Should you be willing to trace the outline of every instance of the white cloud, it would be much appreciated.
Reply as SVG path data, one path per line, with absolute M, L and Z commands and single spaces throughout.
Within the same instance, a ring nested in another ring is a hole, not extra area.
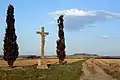
M 51 21 L 47 24 L 51 24 L 55 23 L 55 21 Z
M 60 15 L 64 15 L 64 21 L 65 25 L 64 23 L 66 29 L 69 30 L 77 30 L 82 29 L 87 26 L 89 27 L 89 25 L 91 25 L 97 22 L 105 21 L 110 20 L 116 19 L 120 19 L 120 13 L 115 13 L 101 10 L 91 11 L 85 10 L 71 9 L 69 10 L 65 10 L 57 11 L 49 13 L 50 14 L 55 17 L 54 18 L 53 20 L 57 20 L 58 16 Z
M 100 39 L 114 39 L 116 37 L 106 36 L 99 36 Z

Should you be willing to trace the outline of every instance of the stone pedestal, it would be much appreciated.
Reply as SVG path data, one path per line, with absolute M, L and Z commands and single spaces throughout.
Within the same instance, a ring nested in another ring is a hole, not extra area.
M 37 68 L 42 69 L 48 69 L 47 63 L 45 59 L 39 59 L 38 62 L 38 64 Z

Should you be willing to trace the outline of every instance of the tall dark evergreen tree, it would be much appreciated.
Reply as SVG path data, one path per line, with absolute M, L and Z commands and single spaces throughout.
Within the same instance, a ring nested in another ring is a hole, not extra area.
M 57 51 L 57 57 L 59 58 L 59 62 L 60 64 L 63 63 L 64 60 L 66 56 L 65 51 L 65 43 L 64 32 L 63 28 L 64 28 L 63 20 L 64 22 L 63 17 L 63 15 L 61 15 L 58 20 L 58 25 L 59 29 L 58 33 L 59 39 L 57 41 L 57 48 L 56 53 Z
M 6 20 L 7 26 L 5 35 L 4 40 L 4 46 L 3 44 L 4 48 L 3 50 L 4 54 L 4 60 L 7 61 L 8 65 L 11 67 L 13 67 L 13 64 L 16 59 L 17 58 L 19 54 L 18 49 L 18 45 L 16 41 L 17 39 L 17 37 L 15 33 L 15 29 L 14 25 L 15 21 L 14 16 L 14 8 L 11 4 L 10 6 L 9 4 L 7 12 L 7 16 Z

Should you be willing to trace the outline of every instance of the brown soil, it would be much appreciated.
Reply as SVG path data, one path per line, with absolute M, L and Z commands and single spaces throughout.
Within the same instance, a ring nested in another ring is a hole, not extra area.
M 117 75 L 119 76 L 120 74 L 120 59 L 89 59 L 81 65 L 83 65 L 83 70 L 82 68 L 83 73 L 81 77 L 80 76 L 80 80 L 120 80 L 120 79 L 114 77 L 110 74 L 108 73 L 112 73 L 119 72 Z M 14 66 L 18 66 L 18 68 L 24 66 L 28 66 L 36 64 L 38 64 L 38 59 L 26 59 L 24 60 L 18 60 L 14 62 Z M 45 59 L 47 63 L 51 64 L 55 64 L 58 63 L 58 59 Z M 0 60 L 0 67 L 4 68 L 7 67 L 8 67 L 7 62 L 3 61 L 5 60 Z M 67 63 L 70 63 L 78 61 L 79 60 L 83 60 L 81 59 L 66 59 Z M 116 74 L 115 75 L 116 77 Z
M 83 74 L 80 80 L 119 80 L 115 78 L 114 78 L 110 75 L 107 73 L 106 72 L 107 69 L 109 72 L 112 72 L 120 70 L 120 60 L 118 59 L 113 59 L 115 60 L 111 59 L 90 59 L 88 60 L 84 63 L 83 62 L 83 67 L 82 71 L 83 69 Z
M 14 66 L 20 66 L 18 67 L 27 66 L 38 64 L 38 60 L 40 59 L 26 59 L 24 60 L 18 60 L 14 62 Z M 48 65 L 49 64 L 54 64 L 58 63 L 58 59 L 45 59 Z M 6 61 L 2 60 L 0 60 L 0 67 L 8 67 L 8 65 Z M 79 60 L 83 60 L 81 59 L 66 59 L 67 63 L 70 63 L 75 62 Z

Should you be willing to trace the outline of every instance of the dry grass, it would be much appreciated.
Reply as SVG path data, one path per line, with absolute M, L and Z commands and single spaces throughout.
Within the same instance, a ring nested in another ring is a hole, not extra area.
M 0 68 L 0 80 L 79 80 L 82 73 L 82 63 L 86 60 L 82 60 L 72 63 L 70 63 L 64 65 L 52 64 L 50 67 L 50 69 L 38 69 L 34 66 L 28 66 L 19 68 L 21 69 L 15 68 Z M 27 61 L 32 62 L 31 60 L 22 60 L 18 61 L 16 61 L 16 63 L 19 62 L 21 63 L 24 64 L 21 62 L 19 61 L 23 61 L 26 63 Z M 55 62 L 56 62 L 56 60 L 52 60 Z M 35 61 L 34 59 L 33 62 Z M 69 62 L 69 60 L 67 61 Z
M 81 80 L 120 80 L 120 75 L 119 77 L 120 73 L 120 59 L 90 59 L 84 63 L 83 67 L 84 75 Z
M 22 59 L 24 60 L 20 59 L 22 60 L 17 60 L 14 62 L 14 66 L 27 66 L 31 65 L 38 64 L 38 59 Z M 44 59 L 48 62 L 46 63 L 54 64 L 58 62 L 58 59 Z M 0 60 L 0 67 L 8 67 L 7 62 L 3 60 Z M 75 62 L 80 60 L 84 60 L 82 59 L 67 59 L 65 60 L 69 63 Z
M 3 68 L 0 68 L 1 72 L 0 70 L 0 79 L 2 80 L 6 80 L 5 79 L 1 79 L 2 78 L 4 78 L 4 75 L 6 79 L 7 80 L 9 79 L 7 78 L 11 78 L 12 75 L 14 79 L 10 79 L 13 80 L 15 79 L 22 80 L 39 80 L 39 77 L 40 78 L 43 78 L 44 76 L 44 79 L 41 79 L 40 80 L 76 80 L 80 77 L 83 72 L 82 71 L 82 66 L 84 69 L 83 71 L 88 72 L 85 70 L 88 70 L 91 74 L 93 70 L 94 71 L 92 76 L 92 74 L 89 75 L 88 79 L 88 80 L 90 79 L 89 77 L 98 78 L 94 80 L 102 80 L 100 79 L 104 80 L 107 80 L 107 78 L 108 77 L 110 76 L 110 78 L 117 78 L 115 79 L 120 80 L 120 76 L 119 78 L 120 72 L 120 59 L 95 59 L 91 60 L 93 59 L 88 60 L 89 65 L 88 63 L 87 67 L 81 65 L 83 64 L 81 63 L 87 63 L 83 61 L 83 59 L 76 58 L 76 59 L 74 58 L 70 59 L 70 58 L 65 60 L 69 63 L 64 66 L 62 66 L 62 67 L 56 64 L 58 61 L 58 59 L 54 58 L 55 59 L 50 58 L 46 58 L 48 59 L 44 59 L 48 62 L 47 63 L 53 64 L 55 65 L 51 65 L 51 70 L 40 70 L 36 69 L 36 67 L 34 68 L 33 66 L 31 67 L 26 68 L 28 67 L 21 68 L 24 70 L 19 69 L 7 70 L 3 70 Z M 38 63 L 38 59 L 17 59 L 14 64 L 14 66 L 30 66 Z M 0 60 L 0 67 L 6 67 L 8 66 L 6 62 L 4 60 Z M 98 75 L 101 75 L 99 76 L 104 78 L 105 79 L 99 78 Z M 106 75 L 104 74 L 109 75 L 109 76 L 103 76 Z M 49 78 L 50 79 L 45 79 L 47 78 Z M 108 79 L 109 80 L 111 80 L 112 79 Z M 9 68 L 4 68 L 7 69 Z M 88 74 L 86 75 L 88 76 Z M 96 73 L 96 77 L 95 75 Z M 93 80 L 92 78 L 91 80 Z M 22 76 L 23 75 L 25 76 Z M 59 78 L 61 79 L 58 79 Z

